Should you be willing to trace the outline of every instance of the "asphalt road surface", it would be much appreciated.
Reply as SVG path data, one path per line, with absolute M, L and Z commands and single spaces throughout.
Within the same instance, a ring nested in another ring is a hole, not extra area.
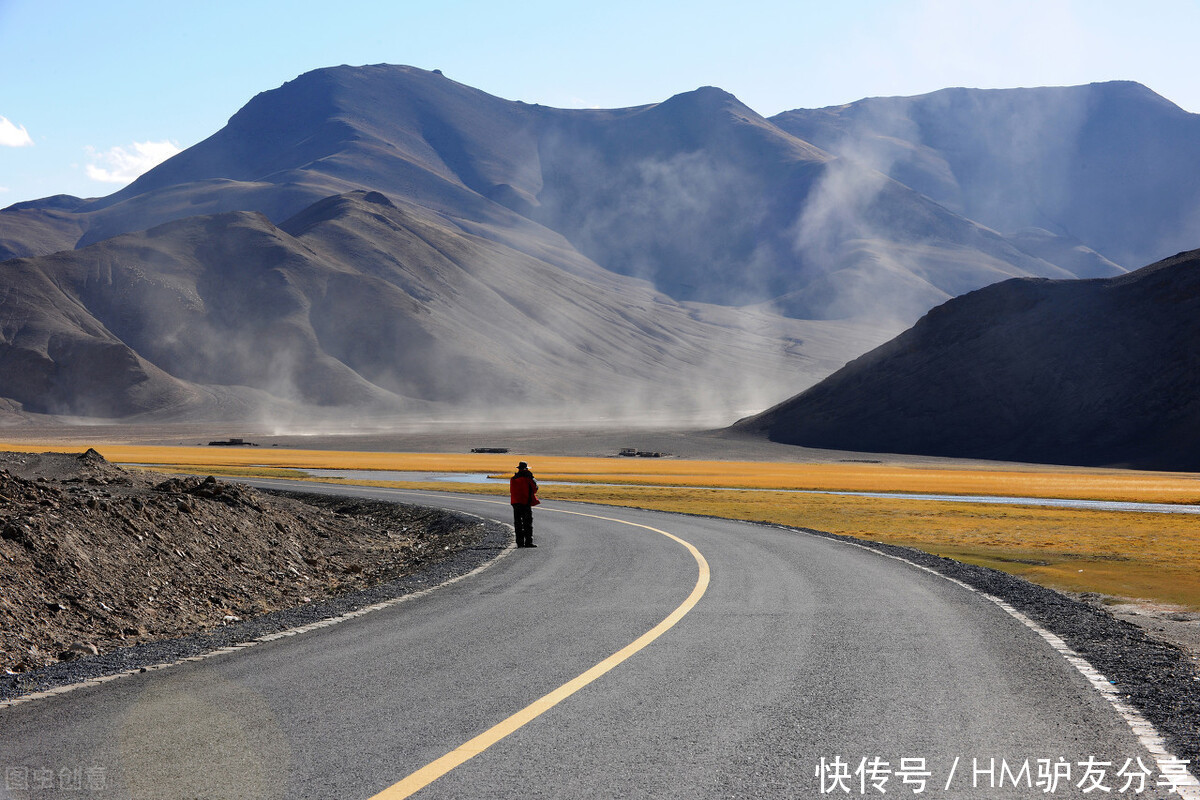
M 910 565 L 840 542 L 765 526 L 578 504 L 545 502 L 534 511 L 534 550 L 512 550 L 485 570 L 408 602 L 309 633 L 0 710 L 0 798 L 359 798 L 404 796 L 403 779 L 417 773 L 483 733 L 469 756 L 416 792 L 419 798 L 979 797 L 1162 797 L 1153 760 L 1104 698 L 1040 637 L 984 597 Z M 342 487 L 342 491 L 450 508 L 512 522 L 506 499 Z M 1138 796 L 1129 780 L 1138 758 L 1154 772 Z M 1048 792 L 1039 768 L 1062 772 L 1071 772 Z M 567 684 L 561 702 L 526 708 Z M 1084 791 L 1088 772 L 1111 791 Z M 571 682 L 599 665 L 586 684 L 571 693 Z M 492 729 L 515 714 L 509 732 Z

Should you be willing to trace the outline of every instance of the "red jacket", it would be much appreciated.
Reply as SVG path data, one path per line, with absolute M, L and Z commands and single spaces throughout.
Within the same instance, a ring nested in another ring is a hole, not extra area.
M 510 480 L 510 503 L 514 505 L 520 504 L 537 505 L 540 501 L 536 498 L 537 484 L 531 472 L 523 471 L 515 474 Z

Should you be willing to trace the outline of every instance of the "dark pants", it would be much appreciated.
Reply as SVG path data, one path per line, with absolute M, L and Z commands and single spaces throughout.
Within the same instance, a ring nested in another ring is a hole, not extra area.
M 519 547 L 532 545 L 532 506 L 528 504 L 512 504 L 514 515 L 514 525 L 516 532 L 516 543 Z

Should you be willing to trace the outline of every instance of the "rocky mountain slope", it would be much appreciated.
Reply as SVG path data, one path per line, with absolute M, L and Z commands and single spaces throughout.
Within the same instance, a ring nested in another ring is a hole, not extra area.
M 1200 187 L 1194 179 L 1200 168 L 1200 115 L 1187 113 L 1139 83 L 1116 81 L 1083 86 L 993 90 L 948 89 L 916 97 L 870 98 L 834 108 L 792 110 L 771 118 L 775 125 L 826 150 L 883 172 L 950 210 L 1004 233 L 1034 229 L 1037 239 L 1060 235 L 1093 262 L 1093 268 L 1078 267 L 1078 277 L 1110 277 L 1112 262 L 1131 269 L 1195 247 L 1200 226 Z M 1018 247 L 1071 270 L 1069 264 L 1038 248 L 1031 249 L 1016 241 Z
M 1003 238 L 853 160 L 836 158 L 781 129 L 721 90 L 709 86 L 645 107 L 611 110 L 563 110 L 503 100 L 436 74 L 406 67 L 380 65 L 316 70 L 254 98 L 220 131 L 108 197 L 87 201 L 57 198 L 0 211 L 0 241 L 11 255 L 33 255 L 87 244 L 189 215 L 258 210 L 277 224 L 322 197 L 357 190 L 377 191 L 436 212 L 471 230 L 551 261 L 564 244 L 611 271 L 646 279 L 674 299 L 737 305 L 775 300 L 787 315 L 812 319 L 879 315 L 909 321 L 931 305 L 963 291 L 1015 275 L 1073 276 L 1072 272 L 1018 249 Z
M 1200 470 L 1200 455 L 1194 445 L 1200 429 L 1200 253 L 1192 250 L 1118 278 L 1071 281 L 1016 279 L 975 291 L 934 308 L 911 329 L 854 361 L 811 389 L 761 414 L 737 423 L 738 429 L 763 433 L 775 441 L 826 448 L 1087 465 L 1116 465 L 1163 469 Z
M 813 382 L 879 335 L 863 325 L 825 324 L 677 303 L 644 285 L 581 261 L 572 272 L 491 240 L 470 235 L 419 208 L 395 206 L 379 193 L 356 192 L 322 200 L 276 227 L 262 214 L 238 212 L 192 217 L 50 256 L 8 261 L 0 271 L 0 367 L 5 395 L 27 412 L 112 418 L 276 419 L 290 415 L 428 415 L 447 408 L 514 421 L 534 420 L 563 407 L 578 415 L 632 414 L 650 402 L 701 418 L 735 413 Z

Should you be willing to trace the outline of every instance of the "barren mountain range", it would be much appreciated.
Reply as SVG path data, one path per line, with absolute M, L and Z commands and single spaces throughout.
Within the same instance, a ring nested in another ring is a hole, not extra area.
M 1111 277 L 1166 254 L 1200 215 L 1200 194 L 1190 177 L 1200 165 L 1200 121 L 1135 83 L 996 92 L 960 90 L 764 118 L 718 88 L 707 87 L 648 106 L 609 110 L 563 110 L 497 98 L 430 71 L 379 65 L 316 70 L 254 98 L 219 131 L 106 198 L 51 197 L 0 212 L 0 299 L 0 404 L 11 412 L 157 419 L 363 414 L 561 414 L 638 418 L 648 409 L 692 419 L 730 419 L 804 389 L 947 299 L 1008 277 Z
M 444 407 L 520 420 L 523 410 L 572 407 L 582 415 L 651 404 L 647 387 L 663 386 L 661 400 L 684 412 L 704 412 L 703 403 L 724 414 L 762 400 L 765 377 L 779 390 L 790 373 L 784 369 L 785 342 L 815 341 L 820 351 L 846 353 L 869 342 L 861 327 L 815 323 L 680 305 L 643 284 L 604 272 L 582 259 L 573 272 L 392 204 L 380 193 L 354 192 L 323 199 L 276 227 L 260 213 L 234 212 L 186 218 L 75 250 L 5 263 L 5 324 L 14 331 L 0 358 L 7 394 L 29 411 L 101 417 L 250 417 L 267 407 L 280 414 L 353 409 L 362 414 L 432 414 Z M 822 371 L 837 367 L 837 358 L 822 363 L 800 353 L 791 360 Z
M 1120 81 L 1082 86 L 1011 90 L 948 89 L 917 97 L 867 99 L 841 107 L 787 112 L 772 119 L 779 127 L 830 152 L 859 161 L 913 188 L 946 208 L 1005 234 L 1020 248 L 1088 277 L 1112 276 L 1112 262 L 1132 270 L 1197 245 L 1200 228 L 1200 185 L 1193 179 L 1200 164 L 1200 116 L 1182 110 L 1140 84 Z M 1054 254 L 1068 242 L 1077 248 L 1074 266 Z

